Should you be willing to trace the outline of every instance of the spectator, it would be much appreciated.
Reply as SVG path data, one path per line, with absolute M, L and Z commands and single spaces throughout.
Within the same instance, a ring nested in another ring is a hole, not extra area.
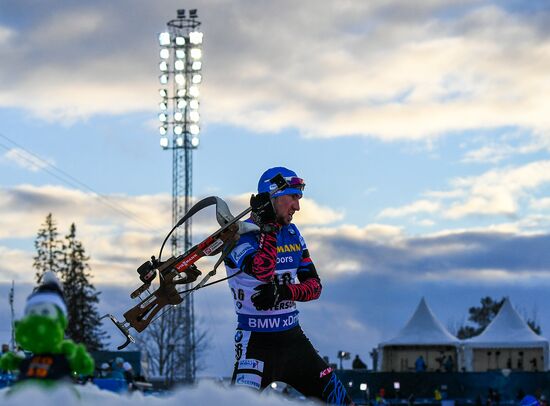
M 132 366 L 129 362 L 124 362 L 123 365 L 123 370 L 124 378 L 126 381 L 128 385 L 130 390 L 134 390 L 134 380 L 135 382 L 134 372 Z
M 416 372 L 424 372 L 426 369 L 426 364 L 424 360 L 422 355 L 421 355 L 416 359 L 415 364 L 415 368 Z
M 129 362 L 124 362 L 123 365 L 124 377 L 128 383 L 130 383 L 134 381 L 134 374 L 132 366 Z
M 123 365 L 125 361 L 122 357 L 117 357 L 112 363 L 112 369 L 110 374 L 107 378 L 116 379 L 121 379 L 121 380 L 125 379 L 124 376 L 124 372 Z
M 434 399 L 436 402 L 440 402 L 442 400 L 442 396 L 440 390 L 436 388 L 434 391 Z
M 533 396 L 529 395 L 526 395 L 520 402 L 520 406 L 540 406 L 538 399 Z
M 112 370 L 111 366 L 106 362 L 105 362 L 101 364 L 101 365 L 98 372 L 98 377 L 101 378 L 106 378 L 110 377 Z
M 375 404 L 378 405 L 386 405 L 385 394 L 385 389 L 383 388 L 381 388 L 377 394 L 375 400 Z
M 360 359 L 358 353 L 352 363 L 352 368 L 355 369 L 366 369 L 367 367 L 365 363 Z
M 444 368 L 446 372 L 452 372 L 454 369 L 454 363 L 453 359 L 451 355 L 448 355 L 444 363 Z
M 7 344 L 2 344 L 2 355 L 1 353 L 0 357 L 5 354 L 9 352 L 9 345 Z M 1 369 L 0 370 L 0 374 L 3 374 L 8 372 L 9 371 L 5 371 Z

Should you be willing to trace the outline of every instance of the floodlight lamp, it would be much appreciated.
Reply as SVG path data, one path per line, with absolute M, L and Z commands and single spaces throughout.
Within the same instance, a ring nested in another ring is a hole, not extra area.
M 185 59 L 185 50 L 183 49 L 176 49 L 175 56 L 176 54 L 176 58 L 181 59 Z
M 192 76 L 192 83 L 197 84 L 201 83 L 202 79 L 202 75 L 198 74 L 196 74 Z
M 180 136 L 176 138 L 176 143 L 178 147 L 182 147 L 184 144 L 184 138 Z
M 190 51 L 191 58 L 197 60 L 201 59 L 202 55 L 202 50 L 199 48 L 191 48 Z
M 198 125 L 196 124 L 191 124 L 189 128 L 190 133 L 193 135 L 198 135 L 200 131 L 200 129 Z
M 183 127 L 180 125 L 176 125 L 173 130 L 175 135 L 181 135 L 183 132 Z
M 162 122 L 166 122 L 167 120 L 167 115 L 164 113 L 160 113 L 158 116 L 159 120 Z
M 183 113 L 178 111 L 174 113 L 174 120 L 178 122 L 181 122 L 183 119 Z
M 198 9 L 190 9 L 189 12 L 189 17 L 193 19 L 198 17 L 197 10 Z
M 160 46 L 168 46 L 170 43 L 170 34 L 167 32 L 163 32 L 159 34 L 159 42 Z
M 192 64 L 192 70 L 193 70 L 197 71 L 201 69 L 202 65 L 202 62 L 200 61 L 194 61 Z
M 159 103 L 159 108 L 162 112 L 163 111 L 167 110 L 167 103 L 163 101 Z
M 161 126 L 160 128 L 159 126 L 159 131 L 160 135 L 166 135 L 167 131 L 167 127 L 165 126 Z
M 185 83 L 185 76 L 182 74 L 176 74 L 175 77 L 175 82 L 179 85 L 184 85 Z
M 185 97 L 186 93 L 186 89 L 184 88 L 180 89 L 178 89 L 176 93 L 177 97 Z
M 175 39 L 175 42 L 177 46 L 181 46 L 185 45 L 185 38 L 181 36 L 177 36 Z
M 198 137 L 192 137 L 191 140 L 191 145 L 194 147 L 198 147 L 199 143 L 200 142 Z
M 163 74 L 159 76 L 159 80 L 161 84 L 167 84 L 168 82 L 168 76 L 167 74 Z
M 164 72 L 168 71 L 168 65 L 166 61 L 162 61 L 159 63 L 159 67 L 160 71 Z
M 193 97 L 198 97 L 200 93 L 199 90 L 198 86 L 192 85 L 194 86 L 190 86 L 189 91 L 189 95 Z
M 168 48 L 161 48 L 160 53 L 160 58 L 163 59 L 168 59 L 170 55 L 169 50 Z
M 400 388 L 400 382 L 394 382 L 393 385 L 395 390 L 399 390 Z
M 198 110 L 199 106 L 199 101 L 196 99 L 192 99 L 189 101 L 189 105 L 191 109 Z
M 180 71 L 184 70 L 184 65 L 185 67 L 183 60 L 179 59 L 177 59 L 174 64 L 174 67 L 176 71 Z
M 343 359 L 347 360 L 350 359 L 350 353 L 345 351 L 339 351 L 337 356 L 339 359 Z
M 199 113 L 195 110 L 191 110 L 189 113 L 189 118 L 191 122 L 195 122 L 195 123 L 199 121 L 200 117 Z
M 196 31 L 192 31 L 194 32 L 190 32 L 189 37 L 190 43 L 195 45 L 202 44 L 203 37 L 203 33 Z
M 159 89 L 159 93 L 162 98 L 166 98 L 168 95 L 167 90 L 163 88 L 164 89 Z
M 178 109 L 182 110 L 186 108 L 187 103 L 185 99 L 177 99 L 176 105 Z
M 160 138 L 160 146 L 163 148 L 168 148 L 169 142 L 168 138 L 165 136 L 164 136 Z

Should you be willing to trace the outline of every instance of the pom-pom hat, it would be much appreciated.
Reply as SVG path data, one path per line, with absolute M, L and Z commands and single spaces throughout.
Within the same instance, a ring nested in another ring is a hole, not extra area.
M 62 312 L 65 317 L 67 316 L 67 308 L 65 302 L 61 285 L 59 281 L 53 272 L 48 271 L 43 274 L 41 285 L 37 286 L 27 299 L 25 310 L 25 314 L 28 314 L 28 310 L 35 305 L 44 304 L 53 304 Z

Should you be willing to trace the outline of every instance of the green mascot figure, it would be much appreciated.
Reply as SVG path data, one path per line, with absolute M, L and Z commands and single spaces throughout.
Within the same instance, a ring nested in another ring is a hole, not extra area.
M 67 309 L 64 299 L 61 284 L 53 272 L 46 272 L 42 278 L 42 282 L 27 299 L 23 318 L 15 322 L 15 336 L 17 344 L 25 351 L 33 354 L 29 357 L 23 358 L 13 353 L 8 353 L 0 358 L 0 369 L 13 371 L 19 370 L 16 386 L 18 387 L 22 384 L 38 383 L 48 388 L 63 380 L 70 382 L 75 374 L 90 375 L 94 373 L 94 361 L 82 344 L 76 344 L 71 340 L 64 339 L 64 335 L 67 324 Z

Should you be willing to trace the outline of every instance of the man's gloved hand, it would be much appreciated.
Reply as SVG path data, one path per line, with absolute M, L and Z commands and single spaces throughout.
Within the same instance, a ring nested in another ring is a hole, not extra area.
M 264 192 L 251 196 L 250 203 L 252 210 L 252 218 L 257 224 L 261 226 L 267 224 L 276 222 L 276 216 L 275 211 L 268 192 Z
M 251 297 L 252 302 L 257 310 L 267 310 L 273 307 L 277 304 L 282 300 L 281 295 L 281 291 L 283 287 L 274 282 L 269 283 L 260 285 L 255 288 L 256 292 Z

